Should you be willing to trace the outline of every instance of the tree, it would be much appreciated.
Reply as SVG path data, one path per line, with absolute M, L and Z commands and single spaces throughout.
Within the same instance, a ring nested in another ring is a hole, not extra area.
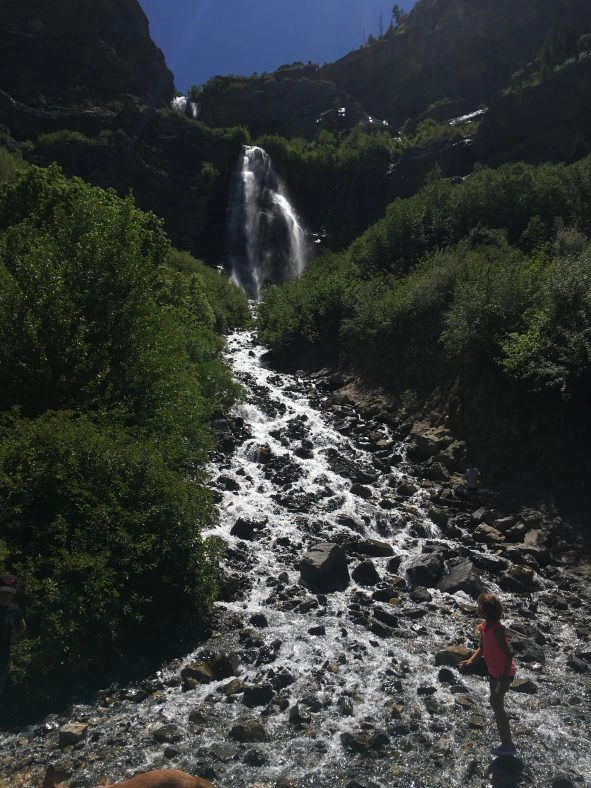
M 402 8 L 398 4 L 394 4 L 392 11 L 392 17 L 397 28 L 401 24 L 406 14 Z

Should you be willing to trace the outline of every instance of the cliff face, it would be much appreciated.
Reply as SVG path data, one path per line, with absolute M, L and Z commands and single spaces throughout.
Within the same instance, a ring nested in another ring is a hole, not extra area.
M 166 66 L 163 55 L 150 38 L 147 19 L 136 0 L 2 0 L 0 7 L 0 87 L 16 99 L 33 106 L 57 106 L 128 101 L 131 96 L 151 106 L 163 106 L 169 102 L 174 92 L 173 76 Z
M 359 104 L 332 83 L 317 78 L 314 73 L 311 78 L 290 78 L 278 72 L 273 79 L 248 80 L 245 86 L 228 89 L 205 95 L 201 102 L 200 120 L 210 127 L 231 127 L 244 124 L 255 137 L 262 134 L 277 134 L 287 137 L 302 137 L 312 140 L 318 130 L 317 119 L 340 107 L 346 107 L 346 118 L 342 124 L 350 127 L 368 116 Z
M 534 58 L 552 27 L 562 31 L 571 26 L 580 34 L 591 29 L 591 4 L 586 0 L 564 0 L 557 4 L 555 0 L 421 0 L 398 30 L 373 44 L 353 52 L 322 70 L 323 75 L 362 103 L 368 111 L 400 124 L 410 117 L 416 117 L 433 103 L 444 98 L 456 102 L 456 109 L 469 111 L 490 100 L 509 80 L 513 73 Z

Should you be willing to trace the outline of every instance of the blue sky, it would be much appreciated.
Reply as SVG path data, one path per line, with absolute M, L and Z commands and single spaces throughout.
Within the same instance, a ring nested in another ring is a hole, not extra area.
M 149 20 L 152 38 L 163 51 L 169 67 L 174 72 L 177 89 L 184 91 L 193 83 L 204 83 L 211 75 L 232 73 L 249 75 L 255 72 L 271 71 L 283 64 L 299 60 L 320 63 L 331 62 L 361 45 L 366 35 L 378 33 L 380 14 L 385 28 L 389 23 L 394 0 L 139 0 Z M 409 10 L 414 4 L 414 0 L 398 0 L 399 6 Z

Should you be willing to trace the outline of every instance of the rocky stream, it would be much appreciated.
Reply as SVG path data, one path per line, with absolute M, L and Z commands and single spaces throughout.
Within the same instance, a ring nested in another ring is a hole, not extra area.
M 507 507 L 500 492 L 483 490 L 471 498 L 462 488 L 465 452 L 435 413 L 429 424 L 402 424 L 378 401 L 359 407 L 339 374 L 282 375 L 264 364 L 264 350 L 247 331 L 229 337 L 229 359 L 247 395 L 227 424 L 211 466 L 221 519 L 212 534 L 227 543 L 222 601 L 217 604 L 214 634 L 194 651 L 139 683 L 100 691 L 93 705 L 78 705 L 17 732 L 0 734 L 0 786 L 37 786 L 47 763 L 55 763 L 72 788 L 119 780 L 141 770 L 171 766 L 205 777 L 221 788 L 289 786 L 327 788 L 434 788 L 454 786 L 585 786 L 591 774 L 590 568 L 555 511 Z M 518 757 L 493 760 L 489 749 L 498 743 L 484 676 L 460 674 L 456 666 L 476 645 L 476 596 L 485 588 L 501 595 L 519 671 L 506 703 L 518 749 Z

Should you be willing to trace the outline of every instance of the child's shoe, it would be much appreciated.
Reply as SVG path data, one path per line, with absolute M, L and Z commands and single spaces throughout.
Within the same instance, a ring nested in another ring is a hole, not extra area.
M 496 756 L 508 756 L 515 755 L 516 751 L 515 745 L 511 742 L 509 743 L 501 744 L 500 746 L 492 750 L 492 754 Z

